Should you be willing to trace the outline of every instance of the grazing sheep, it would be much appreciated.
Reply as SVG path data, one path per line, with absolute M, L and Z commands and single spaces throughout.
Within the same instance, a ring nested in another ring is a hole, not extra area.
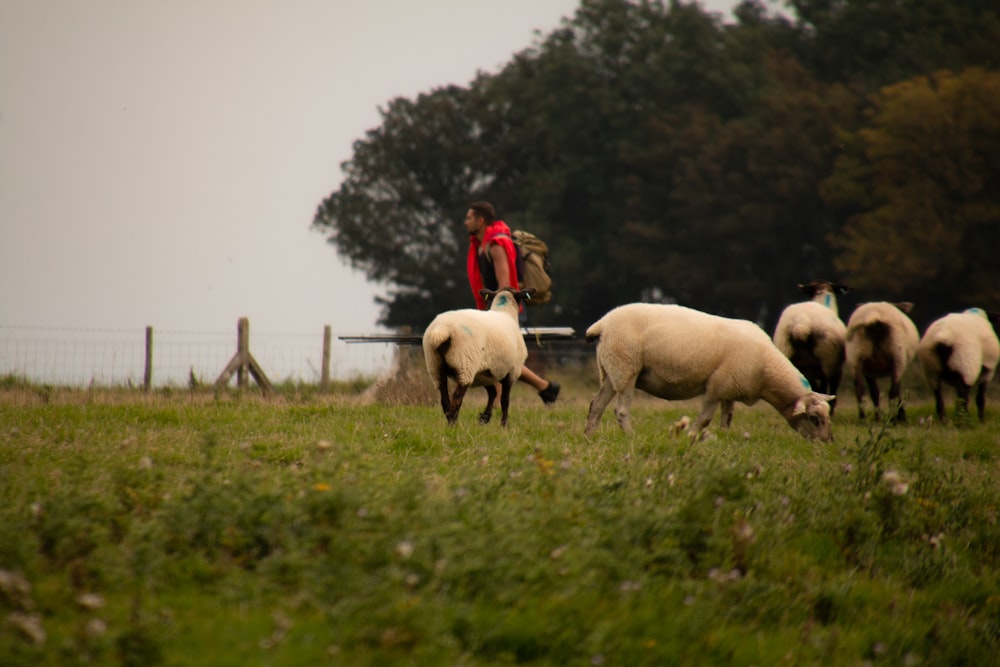
M 899 401 L 898 412 L 892 416 L 896 421 L 905 422 L 905 409 L 901 402 L 900 382 L 905 370 L 916 354 L 919 338 L 916 326 L 907 315 L 912 309 L 913 303 L 870 302 L 857 306 L 847 324 L 846 361 L 854 375 L 854 385 L 860 419 L 866 418 L 863 404 L 865 384 L 867 384 L 876 415 L 879 410 L 879 392 L 877 378 L 888 376 L 891 380 L 889 395 L 890 405 L 894 401 Z
M 519 304 L 531 295 L 534 289 L 518 290 L 506 287 L 496 291 L 482 289 L 479 293 L 491 304 L 488 310 L 465 309 L 442 312 L 427 327 L 422 339 L 426 367 L 431 378 L 440 393 L 441 406 L 449 424 L 454 424 L 457 420 L 464 396 L 469 387 L 484 386 L 489 397 L 486 408 L 479 416 L 479 422 L 485 424 L 490 421 L 496 394 L 496 382 L 501 384 L 500 404 L 502 413 L 501 424 L 507 426 L 510 389 L 519 376 L 527 357 L 527 348 L 518 322 Z M 453 395 L 449 398 L 448 388 L 449 377 L 456 385 Z
M 985 403 L 987 386 L 995 371 L 1000 357 L 1000 343 L 986 312 L 978 308 L 971 308 L 963 312 L 949 314 L 933 322 L 927 329 L 919 344 L 917 352 L 926 380 L 935 395 L 936 413 L 942 422 L 946 420 L 941 384 L 946 383 L 956 388 L 958 413 L 967 413 L 969 396 L 973 386 L 977 387 L 976 402 L 979 422 L 985 422 Z
M 701 412 L 687 432 L 694 437 L 699 436 L 710 422 L 717 407 L 721 405 L 721 421 L 724 428 L 730 426 L 735 400 L 751 405 L 761 398 L 778 410 L 790 425 L 806 437 L 827 441 L 832 440 L 828 401 L 834 397 L 813 392 L 805 378 L 773 344 L 768 335 L 754 323 L 715 316 L 681 306 L 638 303 L 615 308 L 587 329 L 587 340 L 599 340 L 596 353 L 601 386 L 591 403 L 585 433 L 592 433 L 598 426 L 602 413 L 613 398 L 618 397 L 615 414 L 623 430 L 632 431 L 629 412 L 636 388 L 663 399 L 674 400 L 705 396 Z
M 815 281 L 798 287 L 812 300 L 791 304 L 784 309 L 777 323 L 773 338 L 775 345 L 805 376 L 816 391 L 823 393 L 836 394 L 840 384 L 845 359 L 846 327 L 839 317 L 835 292 L 843 294 L 849 290 L 848 286 L 827 281 Z M 836 405 L 836 399 L 830 401 L 830 410 L 832 418 Z

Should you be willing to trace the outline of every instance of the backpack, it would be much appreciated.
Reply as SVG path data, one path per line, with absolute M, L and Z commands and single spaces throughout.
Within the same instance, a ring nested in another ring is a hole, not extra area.
M 535 306 L 542 305 L 550 301 L 552 297 L 552 280 L 549 274 L 550 267 L 547 244 L 535 235 L 523 230 L 512 230 L 512 238 L 516 252 L 516 269 L 518 273 L 519 285 L 523 288 L 535 288 L 535 293 L 524 303 Z M 496 235 L 506 237 L 506 233 Z

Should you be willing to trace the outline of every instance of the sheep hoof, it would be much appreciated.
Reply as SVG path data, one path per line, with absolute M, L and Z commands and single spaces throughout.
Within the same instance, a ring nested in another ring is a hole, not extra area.
M 489 423 L 491 421 L 492 413 L 484 412 L 479 414 L 479 423 L 484 425 Z
M 670 436 L 672 437 L 676 436 L 682 432 L 687 430 L 690 424 L 690 417 L 684 416 L 672 425 L 670 429 Z

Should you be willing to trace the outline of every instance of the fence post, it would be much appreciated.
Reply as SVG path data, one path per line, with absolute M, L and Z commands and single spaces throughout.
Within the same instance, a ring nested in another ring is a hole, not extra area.
M 153 330 L 152 326 L 147 326 L 145 330 L 145 356 L 144 379 L 144 391 L 148 393 L 151 389 L 152 377 L 152 372 Z
M 239 388 L 244 390 L 248 385 L 248 375 L 253 377 L 265 396 L 273 392 L 273 387 L 260 366 L 249 351 L 249 318 L 243 317 L 238 320 L 237 352 L 220 375 L 215 384 L 216 388 L 221 388 L 227 384 L 233 373 L 237 374 Z
M 330 325 L 324 325 L 321 374 L 320 387 L 321 391 L 325 393 L 329 390 L 330 376 L 331 340 L 331 329 Z

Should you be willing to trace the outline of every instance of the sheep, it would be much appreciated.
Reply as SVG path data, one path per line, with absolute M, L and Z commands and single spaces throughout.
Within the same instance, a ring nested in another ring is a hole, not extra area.
M 822 393 L 836 394 L 841 381 L 845 356 L 846 326 L 839 317 L 835 293 L 846 293 L 849 289 L 846 285 L 824 281 L 815 281 L 798 287 L 812 300 L 793 304 L 786 307 L 779 318 L 773 337 L 774 344 L 806 377 L 813 388 Z M 832 418 L 836 405 L 835 399 L 830 402 L 830 412 Z
M 927 383 L 934 393 L 937 416 L 942 422 L 946 421 L 945 409 L 942 393 L 942 382 L 957 388 L 957 413 L 967 413 L 969 395 L 973 386 L 977 387 L 976 404 L 979 422 L 985 422 L 985 403 L 987 386 L 995 372 L 1000 354 L 1000 342 L 986 312 L 978 308 L 971 308 L 959 313 L 948 314 L 930 324 L 919 343 L 917 352 Z
M 527 349 L 518 321 L 520 303 L 531 296 L 533 289 L 516 290 L 507 286 L 497 291 L 482 289 L 479 294 L 491 304 L 489 310 L 464 309 L 442 312 L 430 323 L 421 339 L 427 371 L 440 394 L 441 406 L 449 424 L 455 424 L 468 387 L 484 386 L 489 397 L 486 408 L 479 416 L 480 423 L 485 424 L 490 421 L 497 393 L 495 385 L 500 384 L 501 425 L 507 427 L 510 389 L 519 376 L 527 358 Z M 448 388 L 449 377 L 456 385 L 453 395 L 449 398 Z
M 751 405 L 761 398 L 778 410 L 790 425 L 806 438 L 828 441 L 833 440 L 828 402 L 835 397 L 812 391 L 807 380 L 773 344 L 766 332 L 752 322 L 725 318 L 677 305 L 635 303 L 615 308 L 586 330 L 586 340 L 598 340 L 596 355 L 601 386 L 590 404 L 585 433 L 590 434 L 595 430 L 607 405 L 617 395 L 616 417 L 622 429 L 631 433 L 630 406 L 637 388 L 662 399 L 675 400 L 705 396 L 699 416 L 687 429 L 692 438 L 700 437 L 721 404 L 721 425 L 727 429 L 731 423 L 735 400 Z
M 912 310 L 913 303 L 870 302 L 858 305 L 847 322 L 846 363 L 853 373 L 859 420 L 866 418 L 863 402 L 866 382 L 876 414 L 879 410 L 879 392 L 877 377 L 891 377 L 889 395 L 890 405 L 895 405 L 894 401 L 898 402 L 898 410 L 893 416 L 894 420 L 904 424 L 906 420 L 905 409 L 900 400 L 901 379 L 906 369 L 916 354 L 919 338 L 916 326 L 907 314 Z

